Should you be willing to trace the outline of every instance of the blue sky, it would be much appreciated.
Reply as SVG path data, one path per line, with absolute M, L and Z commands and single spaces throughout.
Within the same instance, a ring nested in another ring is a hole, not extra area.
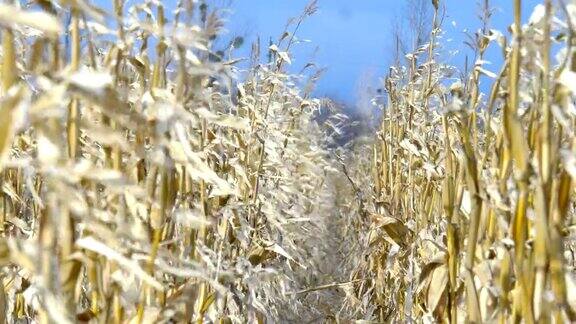
M 310 61 L 328 69 L 318 85 L 316 94 L 320 96 L 327 95 L 351 104 L 355 102 L 360 81 L 369 78 L 373 80 L 385 73 L 391 61 L 392 44 L 390 40 L 392 25 L 399 15 L 403 15 L 405 0 L 319 0 L 320 10 L 303 24 L 298 35 L 300 39 L 307 39 L 312 42 L 299 44 L 293 48 L 293 70 L 297 71 Z M 288 18 L 297 16 L 308 1 L 304 0 L 233 0 L 227 26 L 229 33 L 248 36 L 244 50 L 238 51 L 238 55 L 247 57 L 248 44 L 258 36 L 267 41 L 271 36 L 276 40 L 283 30 Z M 451 59 L 451 63 L 457 66 L 463 66 L 466 49 L 462 42 L 465 38 L 462 30 L 477 30 L 480 26 L 477 0 L 441 0 L 447 7 L 447 16 L 444 22 L 445 40 L 452 39 L 447 45 L 462 52 Z M 491 5 L 497 9 L 492 20 L 492 27 L 505 32 L 512 20 L 512 0 L 491 0 Z M 534 6 L 541 2 L 536 0 L 524 0 L 523 5 L 523 21 L 528 19 Z M 497 54 L 487 58 L 494 60 L 492 70 L 499 70 L 500 61 Z
M 327 96 L 351 105 L 357 102 L 358 89 L 366 86 L 366 82 L 377 86 L 377 79 L 385 75 L 392 60 L 393 45 L 392 38 L 392 25 L 405 14 L 406 0 L 318 0 L 319 10 L 314 16 L 308 18 L 301 27 L 297 36 L 310 42 L 298 44 L 292 48 L 292 62 L 291 71 L 297 72 L 310 61 L 328 69 L 316 88 L 315 96 Z M 210 4 L 231 4 L 230 9 L 225 12 L 227 34 L 229 38 L 235 35 L 245 36 L 246 40 L 244 46 L 235 53 L 236 57 L 249 57 L 250 43 L 260 36 L 264 49 L 269 38 L 277 39 L 283 31 L 288 19 L 299 15 L 309 0 L 206 0 Z M 462 42 L 466 39 L 463 30 L 476 31 L 481 25 L 478 17 L 479 7 L 478 2 L 484 0 L 439 0 L 446 8 L 446 16 L 444 20 L 443 28 L 446 34 L 441 42 L 447 51 L 459 50 L 457 55 L 441 57 L 447 62 L 462 69 L 466 55 L 472 54 Z M 490 0 L 491 6 L 496 9 L 490 26 L 507 34 L 507 28 L 512 22 L 513 0 Z M 501 59 L 499 50 L 494 44 L 485 59 L 494 63 L 484 67 L 496 72 L 500 69 Z M 530 17 L 532 10 L 542 0 L 523 0 L 523 19 L 524 23 Z M 110 10 L 112 0 L 96 0 L 97 3 Z M 169 8 L 174 7 L 178 0 L 164 0 L 163 3 Z M 489 80 L 482 80 L 483 84 L 482 89 L 488 89 Z M 131 4 L 141 0 L 126 0 Z

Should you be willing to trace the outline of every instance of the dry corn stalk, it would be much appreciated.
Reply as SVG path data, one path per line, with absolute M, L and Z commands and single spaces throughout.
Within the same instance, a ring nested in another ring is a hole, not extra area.
M 441 32 L 436 24 L 428 45 L 407 56 L 408 67 L 394 67 L 385 82 L 388 100 L 382 107 L 384 116 L 373 150 L 371 170 L 357 171 L 360 176 L 372 175 L 372 199 L 366 202 L 368 212 L 381 216 L 367 220 L 365 262 L 360 262 L 352 278 L 367 277 L 373 278 L 369 283 L 355 284 L 355 291 L 349 299 L 351 307 L 361 305 L 363 310 L 379 321 L 417 319 L 447 322 L 566 322 L 575 320 L 574 283 L 573 235 L 574 189 L 572 185 L 574 145 L 573 82 L 574 69 L 572 47 L 574 28 L 574 5 L 548 0 L 536 7 L 528 23 L 521 23 L 521 0 L 514 0 L 514 23 L 509 44 L 500 32 L 485 27 L 476 34 L 475 64 L 467 77 L 449 84 L 449 68 L 441 63 L 433 52 L 442 48 L 434 36 Z M 485 69 L 484 52 L 494 42 L 504 47 L 503 67 L 498 75 Z M 404 235 L 401 241 L 380 222 L 381 217 L 392 217 L 399 220 L 396 231 L 403 227 L 417 235 Z M 485 97 L 480 94 L 480 82 L 493 83 L 490 95 Z M 553 43 L 565 45 L 559 52 L 553 49 Z M 556 52 L 557 62 L 551 61 Z

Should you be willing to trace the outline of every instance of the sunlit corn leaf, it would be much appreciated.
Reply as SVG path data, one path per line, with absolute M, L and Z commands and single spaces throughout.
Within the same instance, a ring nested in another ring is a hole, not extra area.
M 229 115 L 217 114 L 213 113 L 208 110 L 204 108 L 195 109 L 195 113 L 199 115 L 199 116 L 216 125 L 241 130 L 246 130 L 250 128 L 249 121 L 246 119 L 237 117 Z
M 163 285 L 153 277 L 147 273 L 134 261 L 124 256 L 105 244 L 92 237 L 88 236 L 80 239 L 76 241 L 76 245 L 81 248 L 94 252 L 118 263 L 124 270 L 133 274 L 147 284 L 160 291 L 164 291 Z
M 64 31 L 58 19 L 54 16 L 45 12 L 39 11 L 26 11 L 12 5 L 4 4 L 0 4 L 0 25 L 7 27 L 11 27 L 15 25 L 21 25 L 33 28 L 42 32 L 48 36 L 54 38 L 60 35 Z

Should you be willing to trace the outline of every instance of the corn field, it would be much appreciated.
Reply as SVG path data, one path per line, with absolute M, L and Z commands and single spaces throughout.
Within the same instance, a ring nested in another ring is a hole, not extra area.
M 314 97 L 313 88 L 322 71 L 305 76 L 289 72 L 298 30 L 319 8 L 313 0 L 276 41 L 264 48 L 255 43 L 246 69 L 233 55 L 216 55 L 215 46 L 226 26 L 218 10 L 203 0 L 180 0 L 169 6 L 158 0 L 113 0 L 108 11 L 87 0 L 4 1 L 0 5 L 1 64 L 0 94 L 0 318 L 3 323 L 433 323 L 553 323 L 576 322 L 576 186 L 576 0 L 544 0 L 524 22 L 521 0 L 515 0 L 509 32 L 482 27 L 469 42 L 474 52 L 472 68 L 462 74 L 444 61 L 444 3 L 432 0 L 434 14 L 428 42 L 403 58 L 382 80 L 386 101 L 373 101 L 380 118 L 378 128 L 341 146 L 337 141 L 350 118 L 327 99 Z M 491 47 L 499 50 L 503 64 L 489 67 L 484 56 Z M 491 88 L 483 94 L 482 82 L 489 82 Z

